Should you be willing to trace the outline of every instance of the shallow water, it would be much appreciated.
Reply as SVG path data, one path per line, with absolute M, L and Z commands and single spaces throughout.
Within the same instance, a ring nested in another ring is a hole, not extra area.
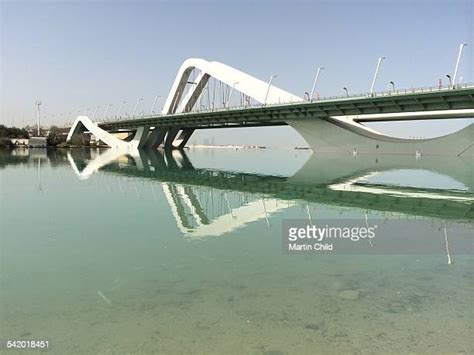
M 51 353 L 274 354 L 359 353 L 473 353 L 473 316 L 474 274 L 471 238 L 473 216 L 473 161 L 406 157 L 319 156 L 306 151 L 278 150 L 195 150 L 169 155 L 140 153 L 129 156 L 108 151 L 30 151 L 0 154 L 1 280 L 0 339 L 48 339 Z M 369 220 L 415 221 L 417 233 L 408 228 L 399 233 L 427 247 L 404 253 L 387 250 L 376 252 L 286 254 L 282 248 L 282 223 L 289 220 L 351 219 L 362 220 L 367 216 Z M 445 226 L 451 250 L 450 265 L 441 226 Z

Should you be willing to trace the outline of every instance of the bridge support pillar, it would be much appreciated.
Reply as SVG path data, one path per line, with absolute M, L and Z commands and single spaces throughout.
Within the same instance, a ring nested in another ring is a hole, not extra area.
M 142 127 L 138 127 L 132 141 L 131 142 L 134 147 L 139 148 L 143 148 L 145 144 L 148 135 L 149 127 L 150 126 L 140 126 Z
M 178 137 L 175 141 L 173 145 L 177 148 L 179 149 L 183 149 L 189 140 L 195 130 L 194 128 L 184 128 Z
M 168 128 L 161 128 L 155 127 L 155 128 L 149 135 L 145 143 L 145 148 L 150 149 L 156 149 L 160 146 L 159 145 L 163 143 L 165 137 L 168 130 Z
M 174 148 L 173 143 L 179 131 L 179 128 L 173 127 L 169 129 L 166 136 L 164 146 L 165 150 L 170 150 Z

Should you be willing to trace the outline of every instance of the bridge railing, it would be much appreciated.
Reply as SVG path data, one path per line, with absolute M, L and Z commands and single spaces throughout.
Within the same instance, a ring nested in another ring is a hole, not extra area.
M 248 108 L 271 107 L 285 106 L 294 104 L 295 105 L 301 104 L 307 102 L 322 102 L 327 101 L 348 99 L 372 97 L 381 97 L 403 95 L 421 93 L 447 91 L 474 87 L 474 83 L 466 83 L 464 84 L 459 84 L 455 86 L 433 86 L 417 88 L 403 89 L 381 91 L 372 93 L 368 92 L 349 95 L 332 96 L 310 100 L 306 99 L 302 99 L 297 101 L 284 102 L 273 104 L 265 104 L 259 103 L 251 105 L 236 105 L 215 109 L 196 109 L 187 113 L 177 113 L 177 115 L 214 112 L 225 112 L 231 110 L 239 110 Z M 142 118 L 149 118 L 163 115 L 149 115 Z
M 453 90 L 474 87 L 474 83 L 465 83 L 463 84 L 459 84 L 454 86 L 450 85 L 446 86 L 433 86 L 417 88 L 403 89 L 388 90 L 371 93 L 370 92 L 344 95 L 339 95 L 326 97 L 318 99 L 308 100 L 303 100 L 307 102 L 336 100 L 340 100 L 346 98 L 353 98 L 376 97 L 392 96 L 399 95 L 403 95 L 417 93 L 448 91 Z

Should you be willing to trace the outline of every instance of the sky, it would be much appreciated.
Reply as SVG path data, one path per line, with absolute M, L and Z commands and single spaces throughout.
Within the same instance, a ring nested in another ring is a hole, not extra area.
M 467 42 L 458 76 L 464 82 L 474 82 L 473 63 L 474 39 L 474 0 L 415 1 L 125 1 L 0 1 L 1 37 L 1 124 L 21 126 L 35 123 L 35 100 L 41 100 L 44 124 L 60 124 L 73 121 L 78 111 L 112 104 L 110 111 L 118 110 L 121 101 L 127 102 L 123 110 L 131 113 L 138 98 L 143 98 L 138 110 L 149 111 L 155 96 L 160 94 L 158 105 L 162 106 L 182 62 L 189 57 L 220 61 L 266 81 L 272 75 L 278 75 L 272 84 L 300 96 L 310 90 L 317 67 L 326 67 L 319 79 L 317 91 L 321 97 L 345 94 L 341 88 L 346 86 L 351 94 L 368 92 L 379 56 L 386 57 L 380 69 L 376 90 L 388 90 L 390 80 L 399 88 L 437 86 L 441 77 L 447 85 L 446 74 L 453 73 L 460 43 Z M 303 143 L 298 134 L 286 127 L 204 131 L 199 133 L 193 139 L 214 138 L 218 144 L 239 142 L 249 144 Z M 413 123 L 410 128 L 398 128 L 380 124 L 376 127 L 398 135 L 428 136 L 459 128 L 468 121 L 458 120 L 442 125 Z

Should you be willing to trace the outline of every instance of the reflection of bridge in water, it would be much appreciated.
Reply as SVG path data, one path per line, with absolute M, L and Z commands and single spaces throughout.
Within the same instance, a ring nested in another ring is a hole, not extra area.
M 355 208 L 364 211 L 379 211 L 386 215 L 398 214 L 456 220 L 472 221 L 474 217 L 473 204 L 474 200 L 473 161 L 456 158 L 443 159 L 439 157 L 417 159 L 400 156 L 358 157 L 337 155 L 321 156 L 313 154 L 303 167 L 290 177 L 274 176 L 194 168 L 192 163 L 184 152 L 176 151 L 136 151 L 128 157 L 124 165 L 116 160 L 124 156 L 122 151 L 108 150 L 88 162 L 82 170 L 77 168 L 84 159 L 73 152 L 69 154 L 69 161 L 78 175 L 86 179 L 99 170 L 115 174 L 143 179 L 159 180 L 180 229 L 188 235 L 198 237 L 221 234 L 255 220 L 268 218 L 272 214 L 302 201 L 346 208 Z M 447 177 L 463 189 L 447 189 L 427 186 L 426 180 L 421 187 L 407 185 L 403 186 L 374 181 L 374 177 L 401 170 L 423 174 L 431 174 Z M 211 203 L 218 207 L 217 212 L 210 207 Z
M 274 213 L 290 206 L 290 203 L 286 203 L 273 198 L 260 198 L 253 200 L 250 195 L 224 191 L 218 191 L 216 194 L 216 189 L 212 189 L 178 184 L 164 182 L 163 185 L 163 190 L 179 229 L 186 235 L 190 235 L 195 238 L 221 235 L 251 222 L 262 219 L 266 219 L 269 224 L 268 217 Z

